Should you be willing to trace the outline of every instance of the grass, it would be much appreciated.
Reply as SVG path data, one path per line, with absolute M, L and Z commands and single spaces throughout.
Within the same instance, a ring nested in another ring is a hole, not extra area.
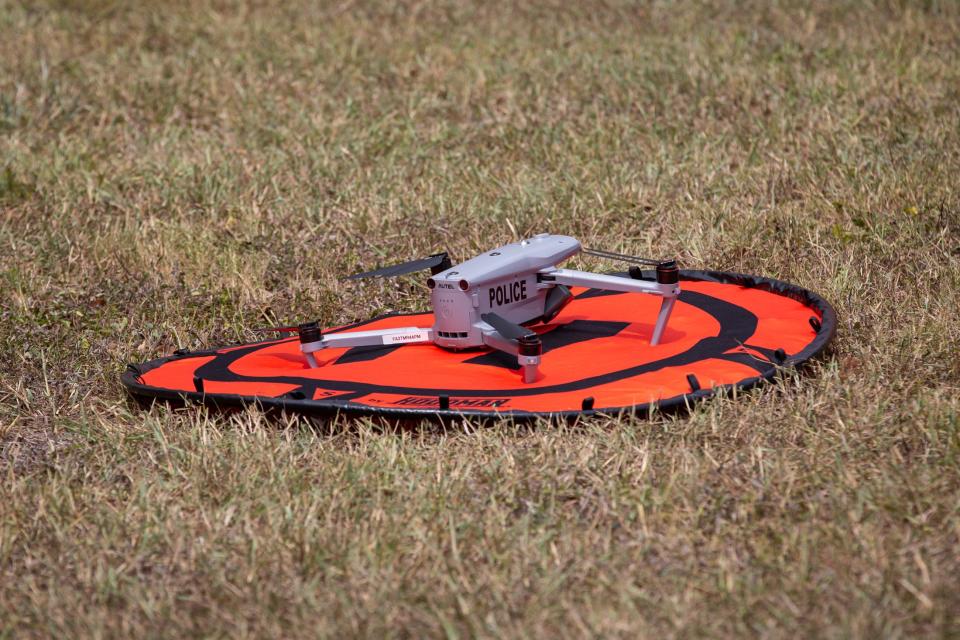
M 0 629 L 0 637 L 257 636 L 955 636 L 960 634 L 960 191 L 960 8 L 951 1 L 590 3 L 129 3 L 89 0 L 21 4 L 0 0 Z M 393 425 L 374 420 L 305 421 L 131 406 L 117 378 L 127 362 L 252 337 L 251 327 L 315 317 L 334 325 L 425 304 L 421 281 L 348 285 L 338 277 L 370 265 L 446 249 L 460 257 L 542 230 L 574 234 L 590 245 L 641 254 L 678 255 L 685 267 L 734 270 L 781 278 L 813 289 L 835 304 L 841 321 L 834 348 L 809 373 L 747 394 L 698 405 L 689 416 L 587 420 L 575 425 Z

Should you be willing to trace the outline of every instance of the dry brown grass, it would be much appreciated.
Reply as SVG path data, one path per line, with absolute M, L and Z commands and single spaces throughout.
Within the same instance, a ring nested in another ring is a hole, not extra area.
M 960 634 L 960 399 L 960 7 L 953 1 L 620 3 L 510 5 L 501 3 L 125 3 L 103 0 L 19 4 L 0 2 L 0 636 L 704 636 L 950 636 Z M 125 363 L 251 336 L 252 325 L 318 317 L 331 324 L 424 305 L 420 281 L 347 287 L 337 277 L 363 266 L 446 247 L 459 257 L 540 230 L 571 233 L 596 246 L 639 253 L 677 253 L 686 267 L 736 270 L 778 277 L 814 289 L 835 304 L 842 320 L 834 351 L 811 372 L 739 398 L 709 402 L 682 418 L 592 419 L 578 425 L 419 425 L 402 429 L 372 421 L 276 424 L 252 412 L 231 416 L 129 407 L 117 378 Z

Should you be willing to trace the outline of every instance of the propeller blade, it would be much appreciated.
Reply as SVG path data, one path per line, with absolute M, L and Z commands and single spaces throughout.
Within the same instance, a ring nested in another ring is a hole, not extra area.
M 256 328 L 252 331 L 259 333 L 269 333 L 274 332 L 283 333 L 298 334 L 315 330 L 319 330 L 319 321 L 312 321 L 294 326 L 278 327 Z
M 394 277 L 423 270 L 429 268 L 433 274 L 438 273 L 451 267 L 452 265 L 447 252 L 441 252 L 425 258 L 414 260 L 399 264 L 380 268 L 371 271 L 355 274 L 347 277 L 346 280 L 351 280 L 374 277 Z
M 490 325 L 503 337 L 510 340 L 515 340 L 528 339 L 537 335 L 534 331 L 512 322 L 493 312 L 481 314 L 481 319 Z
M 650 266 L 659 266 L 671 261 L 667 260 L 655 260 L 600 250 L 584 248 L 580 251 L 585 254 L 603 258 Z
M 269 327 L 265 328 L 254 328 L 253 331 L 257 333 L 270 333 L 274 332 L 283 333 L 298 333 L 299 330 L 298 327 Z

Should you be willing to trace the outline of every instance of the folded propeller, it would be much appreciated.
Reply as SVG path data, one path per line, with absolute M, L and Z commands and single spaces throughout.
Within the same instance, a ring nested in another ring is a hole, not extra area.
M 582 248 L 582 253 L 607 259 L 617 260 L 630 263 L 658 267 L 668 267 L 675 264 L 675 260 L 671 259 L 667 260 L 656 260 L 601 250 L 585 248 Z
M 394 277 L 416 272 L 426 269 L 430 269 L 432 276 L 453 267 L 451 260 L 446 252 L 440 252 L 427 257 L 377 269 L 348 276 L 346 279 L 351 280 L 375 277 Z
M 622 261 L 635 265 L 654 266 L 656 271 L 655 281 L 663 284 L 676 283 L 679 277 L 679 269 L 675 259 L 656 260 L 601 250 L 582 248 L 582 253 L 606 259 Z M 631 278 L 638 280 L 647 280 L 639 266 L 631 266 L 628 271 Z
M 536 332 L 512 322 L 493 312 L 480 315 L 482 320 L 493 327 L 500 335 L 507 339 L 514 340 L 530 340 L 537 337 Z
M 542 341 L 540 335 L 530 329 L 512 322 L 493 312 L 480 315 L 482 320 L 493 327 L 502 337 L 508 340 L 516 340 L 519 356 L 540 356 L 542 352 Z M 527 381 L 532 381 L 533 377 Z
M 453 267 L 452 263 L 447 252 L 438 252 L 425 258 L 417 259 L 348 276 L 346 280 L 352 280 L 376 277 L 395 277 L 423 270 L 430 269 L 432 276 Z M 664 268 L 671 268 L 675 266 L 675 260 L 656 260 L 644 258 L 602 250 L 583 248 L 582 253 L 602 258 L 622 261 L 635 264 Z

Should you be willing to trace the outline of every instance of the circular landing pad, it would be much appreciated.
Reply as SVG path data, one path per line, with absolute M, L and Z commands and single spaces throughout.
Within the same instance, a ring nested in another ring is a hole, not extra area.
M 431 344 L 327 349 L 317 354 L 321 367 L 308 368 L 295 337 L 194 352 L 179 352 L 169 357 L 129 367 L 122 377 L 123 384 L 139 399 L 193 400 L 221 407 L 251 404 L 315 414 L 342 412 L 402 415 L 504 415 L 513 417 L 562 416 L 597 413 L 644 412 L 654 406 L 670 409 L 723 388 L 747 388 L 772 377 L 779 368 L 799 365 L 820 352 L 833 337 L 837 318 L 831 306 L 816 294 L 786 283 L 758 277 L 718 272 L 682 271 L 682 292 L 659 346 L 648 344 L 661 299 L 650 295 L 573 288 L 574 299 L 550 324 L 531 327 L 542 335 L 543 353 L 539 380 L 528 385 L 522 381 L 514 356 L 486 350 L 450 352 Z M 432 313 L 388 315 L 335 330 L 344 331 L 432 325 Z

